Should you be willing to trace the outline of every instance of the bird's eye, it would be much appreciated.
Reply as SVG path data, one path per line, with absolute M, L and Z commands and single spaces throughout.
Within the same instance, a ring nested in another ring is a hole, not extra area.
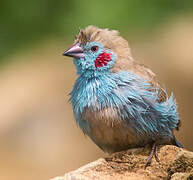
M 98 48 L 100 47 L 96 46 L 92 46 L 91 49 L 92 52 L 94 52 L 98 51 Z

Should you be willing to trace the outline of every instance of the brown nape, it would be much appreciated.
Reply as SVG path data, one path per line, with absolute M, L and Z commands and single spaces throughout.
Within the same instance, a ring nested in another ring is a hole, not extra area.
M 160 93 L 158 102 L 163 102 L 167 99 L 166 97 L 166 93 L 164 89 L 160 84 L 157 79 L 156 76 L 149 68 L 138 62 L 133 59 L 131 53 L 128 43 L 125 39 L 120 36 L 119 37 L 119 32 L 115 30 L 101 29 L 97 27 L 93 26 L 89 26 L 84 29 L 80 30 L 79 34 L 76 37 L 75 42 L 79 42 L 81 44 L 86 44 L 87 42 L 91 42 L 93 41 L 102 43 L 102 44 L 106 49 L 110 49 L 112 51 L 116 54 L 117 58 L 113 67 L 111 70 L 113 72 L 127 71 L 127 70 L 144 79 L 150 82 L 153 86 L 158 88 Z

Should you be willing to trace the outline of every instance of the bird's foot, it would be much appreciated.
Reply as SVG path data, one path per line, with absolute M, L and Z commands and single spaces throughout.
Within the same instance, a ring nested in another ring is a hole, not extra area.
M 155 142 L 152 146 L 151 152 L 150 153 L 146 161 L 145 168 L 146 170 L 147 166 L 149 166 L 151 163 L 151 161 L 153 157 L 153 155 L 158 163 L 159 161 L 159 160 L 157 152 L 157 146 Z

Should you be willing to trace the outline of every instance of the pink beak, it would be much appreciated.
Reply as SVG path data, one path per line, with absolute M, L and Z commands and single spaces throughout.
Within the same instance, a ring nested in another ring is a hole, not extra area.
M 79 43 L 75 43 L 72 47 L 66 50 L 63 54 L 65 56 L 74 57 L 75 58 L 79 58 L 77 59 L 85 57 L 85 53 L 84 55 L 83 50 L 80 46 Z

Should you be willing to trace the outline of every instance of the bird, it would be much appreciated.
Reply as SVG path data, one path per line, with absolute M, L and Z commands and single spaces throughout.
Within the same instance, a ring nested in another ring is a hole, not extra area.
M 73 62 L 76 68 L 78 76 L 70 94 L 70 101 L 72 105 L 75 121 L 84 133 L 100 148 L 105 152 L 110 154 L 129 149 L 150 146 L 151 150 L 144 167 L 150 166 L 153 156 L 158 161 L 157 149 L 158 145 L 165 145 L 170 144 L 181 148 L 183 147 L 175 137 L 174 131 L 179 129 L 181 123 L 179 117 L 176 100 L 172 92 L 170 96 L 166 92 L 166 88 L 161 85 L 156 76 L 148 67 L 135 60 L 132 55 L 128 42 L 121 36 L 117 30 L 101 29 L 91 25 L 83 29 L 80 29 L 72 46 L 63 53 L 64 56 L 68 56 L 73 58 Z

